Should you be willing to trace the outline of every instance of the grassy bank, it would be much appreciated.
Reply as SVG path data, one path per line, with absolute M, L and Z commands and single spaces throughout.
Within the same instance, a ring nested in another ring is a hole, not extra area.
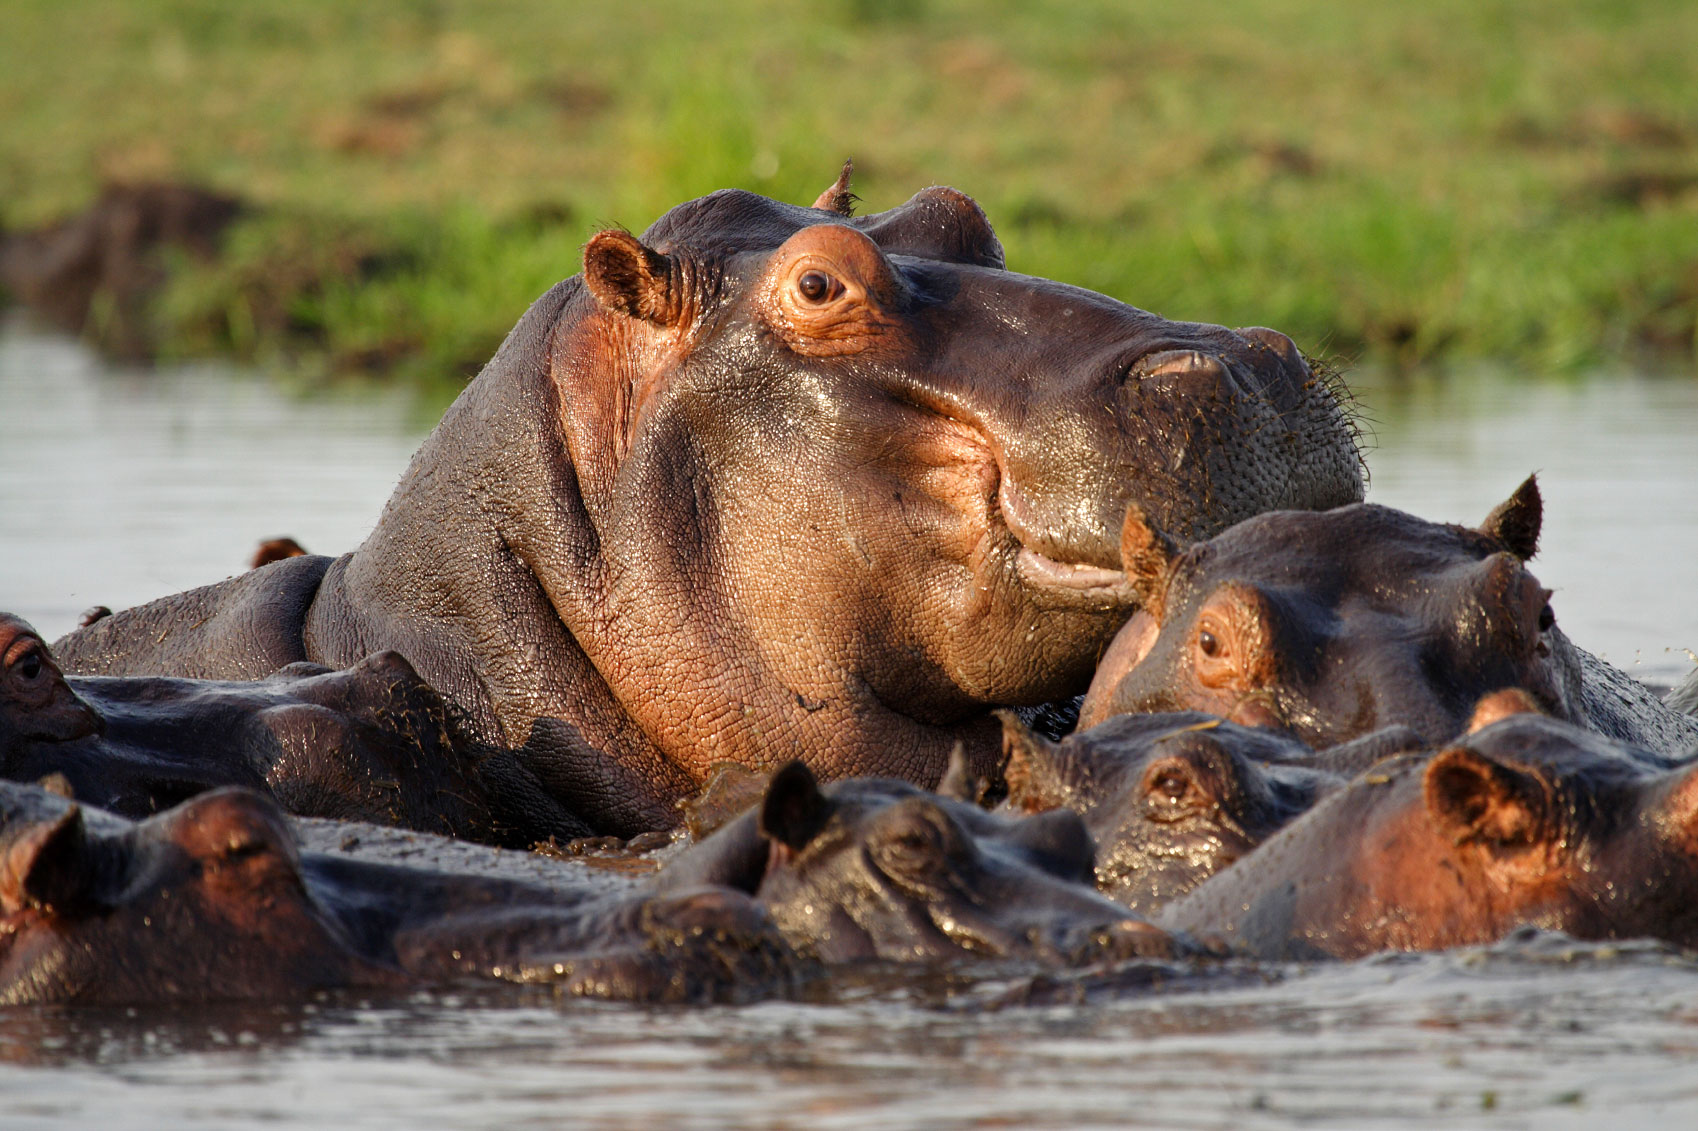
M 1085 284 L 1172 317 L 1280 326 L 1312 351 L 1369 362 L 1494 357 L 1545 370 L 1646 353 L 1690 369 L 1698 341 L 1698 6 L 1678 0 L 1553 0 L 1539 5 L 1483 0 L 1392 6 L 1236 0 L 1211 6 L 855 0 L 803 21 L 792 6 L 760 0 L 587 6 L 520 0 L 505 3 L 159 0 L 15 0 L 0 50 L 0 220 L 29 227 L 87 203 L 105 179 L 165 178 L 209 184 L 263 206 L 231 233 L 220 262 L 180 265 L 154 314 L 167 353 L 234 353 L 327 372 L 372 368 L 424 378 L 458 377 L 478 365 L 533 296 L 576 269 L 580 244 L 602 225 L 642 227 L 674 202 L 731 184 L 806 203 L 852 155 L 866 209 L 887 208 L 929 182 L 951 183 L 977 196 L 999 228 L 1014 268 Z

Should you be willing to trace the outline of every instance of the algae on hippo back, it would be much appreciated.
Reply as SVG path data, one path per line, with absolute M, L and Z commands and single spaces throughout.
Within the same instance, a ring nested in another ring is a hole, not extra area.
M 1323 508 L 1361 498 L 1361 469 L 1350 424 L 1334 393 L 1282 334 L 1167 321 L 1091 291 L 1006 271 L 1001 246 L 979 206 L 956 190 L 932 187 L 888 212 L 851 218 L 844 181 L 807 209 L 728 189 L 676 207 L 641 236 L 603 231 L 586 245 L 585 271 L 540 298 L 422 446 L 367 542 L 343 558 L 299 557 L 103 619 L 55 646 L 70 672 L 253 678 L 302 659 L 338 666 L 393 648 L 458 708 L 474 741 L 503 752 L 483 761 L 484 778 L 508 822 L 535 834 L 636 833 L 675 822 L 673 803 L 720 761 L 771 768 L 800 753 L 828 778 L 870 772 L 935 783 L 958 741 L 982 771 L 995 760 L 1000 730 L 989 709 L 1076 694 L 1137 597 L 1120 570 L 1120 520 L 1134 498 L 1169 527 L 1200 538 L 1269 507 Z

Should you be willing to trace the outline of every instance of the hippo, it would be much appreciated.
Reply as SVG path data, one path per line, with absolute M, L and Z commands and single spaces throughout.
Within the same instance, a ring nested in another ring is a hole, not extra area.
M 1586 941 L 1651 937 L 1687 948 L 1698 946 L 1698 768 L 1541 714 L 1515 711 L 1437 751 L 1392 757 L 1330 795 L 1251 854 L 1166 908 L 1157 923 L 1206 935 L 1263 959 L 1353 958 L 1383 950 L 1429 950 L 1494 942 L 1522 925 L 1557 930 Z
M 1080 725 L 1087 728 L 1121 712 L 1203 710 L 1241 723 L 1282 729 L 1308 745 L 1324 748 L 1386 726 L 1405 725 L 1431 746 L 1460 734 L 1482 695 L 1501 688 L 1522 688 L 1548 713 L 1621 740 L 1678 756 L 1698 750 L 1698 720 L 1665 707 L 1646 687 L 1571 643 L 1557 627 L 1550 592 L 1525 567 L 1537 551 L 1543 505 L 1535 477 L 1530 477 L 1477 528 L 1431 522 L 1392 508 L 1358 503 L 1323 512 L 1278 511 L 1259 515 L 1185 549 L 1147 512 L 1130 507 L 1122 534 L 1123 559 L 1142 603 L 1107 651 L 1081 706 Z
M 1029 814 L 1063 807 L 1080 814 L 1097 848 L 1095 879 L 1100 891 L 1141 915 L 1150 915 L 1239 859 L 1359 771 L 1397 753 L 1421 748 L 1420 740 L 1408 728 L 1390 727 L 1320 753 L 1277 731 L 1239 725 L 1199 712 L 1122 715 L 1053 743 L 1025 726 L 1012 712 L 1004 712 L 1006 806 Z
M 269 793 L 294 814 L 380 823 L 485 840 L 501 840 L 470 759 L 463 754 L 445 704 L 397 652 L 378 652 L 339 672 L 303 661 L 255 682 L 146 677 L 64 677 L 47 647 L 24 620 L 0 612 L 0 777 L 24 782 L 59 774 L 78 798 L 125 816 L 144 817 L 212 788 L 236 784 Z
M 384 990 L 490 980 L 553 985 L 563 994 L 649 1002 L 744 1000 L 792 991 L 807 968 L 786 946 L 767 915 L 749 896 L 726 888 L 681 889 L 663 893 L 568 878 L 548 883 L 453 870 L 396 866 L 325 852 L 301 852 L 291 824 L 270 798 L 235 786 L 209 791 L 139 823 L 78 805 L 36 787 L 0 782 L 0 1006 L 50 1003 L 127 1004 L 285 998 L 342 986 Z M 367 826 L 339 823 L 338 837 L 346 842 Z
M 397 650 L 463 713 L 476 740 L 514 753 L 485 773 L 509 820 L 543 837 L 578 823 L 621 837 L 675 824 L 675 803 L 725 761 L 769 771 L 799 755 L 829 778 L 874 774 L 937 783 L 956 743 L 987 773 L 1000 746 L 993 706 L 1041 703 L 1083 691 L 1101 651 L 1136 604 L 1117 553 L 1121 518 L 1134 499 L 1165 527 L 1200 539 L 1267 508 L 1326 508 L 1363 497 L 1355 432 L 1332 382 L 1313 371 L 1289 338 L 1274 331 L 1173 322 L 1087 290 L 1006 270 L 1002 247 L 980 207 L 958 190 L 933 186 L 885 213 L 850 216 L 846 176 L 809 208 L 729 189 L 674 207 L 640 235 L 603 230 L 585 245 L 582 271 L 537 300 L 421 447 L 366 542 L 337 559 L 306 554 L 102 619 L 55 644 L 69 672 L 250 679 L 303 660 L 342 668 L 375 651 Z
M 769 910 L 786 938 L 799 952 L 832 965 L 865 961 L 938 963 L 971 956 L 1069 964 L 1134 957 L 1170 957 L 1185 950 L 1185 944 L 1139 920 L 1093 890 L 1094 850 L 1081 818 L 1065 808 L 1023 818 L 989 813 L 964 799 L 934 794 L 897 779 L 857 778 L 822 787 L 803 761 L 794 761 L 774 773 L 759 806 L 725 825 L 666 865 L 659 874 L 660 890 L 728 884 L 753 896 Z M 950 778 L 963 778 L 964 760 Z

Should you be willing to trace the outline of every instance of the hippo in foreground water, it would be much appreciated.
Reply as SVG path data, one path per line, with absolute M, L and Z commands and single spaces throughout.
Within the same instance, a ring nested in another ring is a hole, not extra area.
M 1267 508 L 1325 508 L 1362 497 L 1353 431 L 1332 390 L 1281 333 L 1168 321 L 1088 290 L 1005 271 L 1001 246 L 979 206 L 956 190 L 930 187 L 891 211 L 852 219 L 843 183 L 807 209 L 728 189 L 674 208 L 640 236 L 605 230 L 587 243 L 583 271 L 540 298 L 421 448 L 366 543 L 338 560 L 304 555 L 103 619 L 55 644 L 69 672 L 251 679 L 304 659 L 339 667 L 393 648 L 464 712 L 477 741 L 517 753 L 484 766 L 512 821 L 542 836 L 576 825 L 627 836 L 675 822 L 674 804 L 722 761 L 770 769 L 800 754 L 827 778 L 871 772 L 935 784 L 957 742 L 984 773 L 1000 748 L 992 706 L 1037 703 L 1078 692 L 1137 599 L 1120 568 L 1119 523 L 1133 498 L 1167 528 L 1199 538 Z
M 78 799 L 128 817 L 144 817 L 212 788 L 233 784 L 267 792 L 296 815 L 369 821 L 485 840 L 500 839 L 475 774 L 457 745 L 444 703 L 396 652 L 378 653 L 338 672 L 308 663 L 294 664 L 260 681 L 211 681 L 156 677 L 63 677 L 46 645 L 22 619 L 0 612 L 0 777 L 23 782 L 59 774 Z
M 938 962 L 970 956 L 1019 959 L 1068 964 L 1142 956 L 1170 957 L 1185 945 L 1128 914 L 1093 890 L 1094 850 L 1081 818 L 1065 809 L 1022 818 L 989 813 L 966 801 L 930 793 L 892 779 L 855 779 L 822 788 L 799 760 L 775 773 L 758 808 L 727 824 L 662 870 L 661 888 L 725 885 L 747 892 L 769 909 L 791 945 L 830 964 L 866 960 Z
M 353 986 L 385 989 L 476 980 L 546 983 L 572 995 L 655 1002 L 742 1000 L 788 991 L 800 968 L 766 913 L 744 894 L 725 888 L 698 888 L 658 894 L 631 884 L 622 889 L 569 877 L 553 883 L 375 863 L 324 852 L 302 853 L 289 823 L 273 801 L 237 787 L 208 792 L 138 824 L 77 805 L 36 787 L 0 782 L 0 1006 L 43 1003 L 110 1004 L 285 998 L 316 990 Z M 345 839 L 366 826 L 342 824 Z
M 1383 950 L 1428 950 L 1494 942 L 1519 926 L 1532 925 L 1590 940 L 1656 938 L 1687 948 L 1698 947 L 1698 766 L 1671 767 L 1669 759 L 1535 713 L 1512 713 L 1434 754 L 1399 756 L 1356 778 L 1239 862 L 1166 909 L 1161 924 L 1221 938 L 1236 948 L 1265 959 L 1352 958 Z
M 1007 806 L 1031 814 L 1061 807 L 1079 813 L 1096 846 L 1095 880 L 1103 893 L 1142 915 L 1150 915 L 1241 858 L 1355 774 L 1383 758 L 1420 747 L 1419 739 L 1405 727 L 1388 728 L 1320 753 L 1279 732 L 1234 724 L 1199 712 L 1122 715 L 1054 743 L 1028 729 L 1011 713 L 1004 711 Z
M 1108 649 L 1082 706 L 1080 724 L 1086 728 L 1121 712 L 1204 710 L 1241 723 L 1282 729 L 1311 746 L 1326 747 L 1386 726 L 1405 725 L 1430 745 L 1460 734 L 1482 696 L 1502 688 L 1523 688 L 1546 713 L 1676 757 L 1698 750 L 1698 720 L 1670 709 L 1630 677 L 1573 645 L 1557 627 L 1549 593 L 1524 565 L 1537 549 L 1543 506 L 1535 480 L 1529 478 L 1477 528 L 1435 523 L 1384 506 L 1356 504 L 1321 513 L 1287 511 L 1262 514 L 1183 550 L 1147 512 L 1129 511 L 1121 547 L 1142 606 Z

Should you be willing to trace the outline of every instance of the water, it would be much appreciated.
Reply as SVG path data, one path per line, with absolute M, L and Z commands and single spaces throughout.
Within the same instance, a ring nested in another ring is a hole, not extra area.
M 330 1126 L 793 1128 L 932 1127 L 1691 1127 L 1698 1118 L 1698 962 L 1655 946 L 1581 947 L 1544 936 L 1487 950 L 1220 974 L 1154 990 L 1135 977 L 827 988 L 831 1001 L 701 1009 L 640 1009 L 567 1001 L 520 989 L 161 1011 L 27 1009 L 0 1013 L 0 1128 Z M 259 539 L 289 533 L 316 552 L 343 552 L 364 537 L 428 423 L 403 394 L 293 400 L 266 383 L 204 367 L 151 372 L 111 370 L 73 344 L 12 324 L 0 340 L 0 603 L 55 637 L 90 603 L 120 607 L 239 571 Z M 1439 519 L 1475 522 L 1537 468 L 1548 504 L 1544 548 L 1535 565 L 1570 636 L 1646 678 L 1669 683 L 1691 667 L 1683 648 L 1698 648 L 1698 383 L 1623 375 L 1559 385 L 1478 375 L 1368 389 L 1376 436 L 1371 498 Z

